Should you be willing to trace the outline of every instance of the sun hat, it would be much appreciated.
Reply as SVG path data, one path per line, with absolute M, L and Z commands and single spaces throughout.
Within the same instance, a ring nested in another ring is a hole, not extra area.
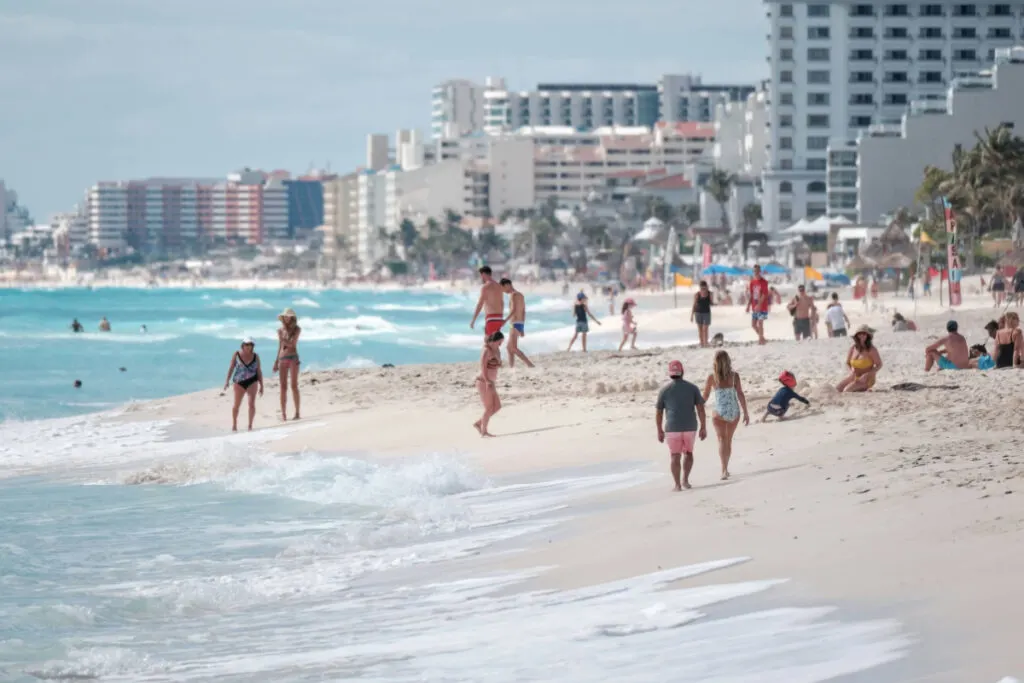
M 635 300 L 632 298 L 627 298 L 624 302 L 624 304 L 629 305 L 637 305 Z
M 786 387 L 793 388 L 796 384 L 796 380 L 795 375 L 789 371 L 785 370 L 780 374 L 778 378 L 780 382 Z
M 668 373 L 670 377 L 679 377 L 683 375 L 684 371 L 683 364 L 679 360 L 674 360 L 669 362 L 668 367 Z
M 255 345 L 255 343 L 252 337 L 248 336 L 247 336 L 242 340 L 241 344 L 242 346 L 247 345 Z
M 867 334 L 872 337 L 875 334 L 876 330 L 868 325 L 862 323 L 857 329 L 854 334 L 854 336 L 861 334 Z
M 291 308 L 286 308 L 278 317 L 279 320 L 283 320 L 289 318 L 297 319 L 297 315 L 295 311 Z

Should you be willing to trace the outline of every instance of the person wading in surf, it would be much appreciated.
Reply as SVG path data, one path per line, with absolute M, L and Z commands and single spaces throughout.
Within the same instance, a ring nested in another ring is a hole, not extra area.
M 485 315 L 485 328 L 484 333 L 485 339 L 502 329 L 504 322 L 504 300 L 501 286 L 493 278 L 492 269 L 485 265 L 479 269 L 482 285 L 479 298 L 470 325 L 471 329 L 475 328 L 476 321 L 482 310 Z

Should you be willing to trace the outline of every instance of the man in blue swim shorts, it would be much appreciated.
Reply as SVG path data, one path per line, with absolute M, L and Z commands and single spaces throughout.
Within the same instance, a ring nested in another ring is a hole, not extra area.
M 516 358 L 520 359 L 530 368 L 535 366 L 530 360 L 518 347 L 518 340 L 525 335 L 525 321 L 526 311 L 524 295 L 515 289 L 509 278 L 502 278 L 500 284 L 503 292 L 509 296 L 509 303 L 510 313 L 505 322 L 511 322 L 511 328 L 508 340 L 507 349 L 510 368 L 514 368 Z

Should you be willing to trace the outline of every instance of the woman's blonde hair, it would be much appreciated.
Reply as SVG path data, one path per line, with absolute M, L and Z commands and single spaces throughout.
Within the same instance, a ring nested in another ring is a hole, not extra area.
M 720 350 L 715 354 L 713 363 L 714 375 L 716 383 L 720 385 L 731 381 L 733 373 L 731 365 L 731 359 L 728 353 L 724 350 Z
M 1019 316 L 1016 312 L 1010 311 L 1005 314 L 1006 323 L 1010 324 L 1011 322 L 1019 324 Z

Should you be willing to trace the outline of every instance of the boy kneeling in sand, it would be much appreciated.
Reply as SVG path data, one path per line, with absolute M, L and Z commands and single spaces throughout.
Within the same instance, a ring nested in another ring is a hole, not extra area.
M 697 436 L 701 440 L 706 439 L 706 415 L 702 395 L 697 386 L 683 379 L 683 365 L 679 360 L 669 362 L 668 371 L 670 382 L 659 391 L 656 407 L 656 422 L 658 441 L 667 444 L 671 458 L 671 469 L 676 491 L 692 488 L 688 480 L 693 464 L 693 449 Z M 681 465 L 680 460 L 685 453 L 685 459 Z
M 805 407 L 809 407 L 810 403 L 807 399 L 796 393 L 795 388 L 798 382 L 794 374 L 787 370 L 782 372 L 778 378 L 782 386 L 776 393 L 770 401 L 761 422 L 764 423 L 770 414 L 777 417 L 779 421 L 784 420 L 790 404 L 794 399 L 803 403 Z

